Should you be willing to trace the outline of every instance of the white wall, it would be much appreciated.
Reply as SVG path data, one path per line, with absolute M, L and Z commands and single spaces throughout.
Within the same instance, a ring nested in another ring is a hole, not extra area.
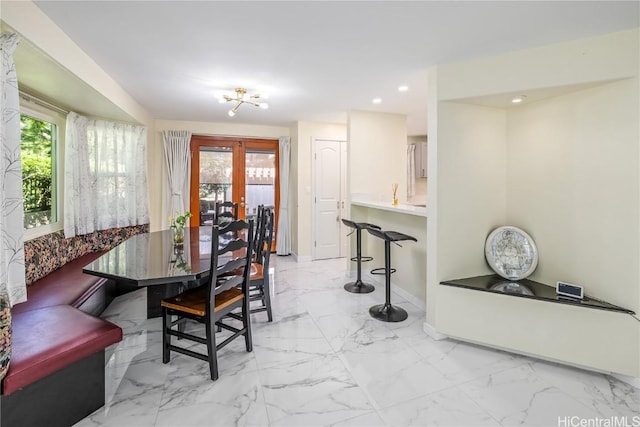
M 439 106 L 439 120 L 438 125 L 439 141 L 447 141 L 439 145 L 439 159 L 437 204 L 438 214 L 438 250 L 439 262 L 437 268 L 440 277 L 451 279 L 491 273 L 484 260 L 484 242 L 489 232 L 494 228 L 505 223 L 506 199 L 506 113 L 500 109 L 450 102 L 441 102 Z
M 440 286 L 442 280 L 490 273 L 484 261 L 483 241 L 494 226 L 509 224 L 525 228 L 539 245 L 540 265 L 531 279 L 554 285 L 556 280 L 574 281 L 586 285 L 587 294 L 640 312 L 640 160 L 639 31 L 635 30 L 440 67 L 432 73 L 430 105 L 437 105 L 435 127 L 429 129 L 429 161 L 435 163 L 437 183 L 429 182 L 429 233 L 428 270 L 428 321 L 440 332 L 465 339 L 568 363 L 635 376 L 640 375 L 640 324 L 628 315 L 536 301 L 512 301 L 517 298 Z M 556 96 L 514 108 L 496 108 L 470 104 L 510 95 L 544 90 Z M 525 324 L 525 335 L 514 334 L 509 321 Z M 429 314 L 430 303 L 435 307 L 435 317 Z
M 296 122 L 289 129 L 291 147 L 290 182 L 290 203 L 291 239 L 291 248 L 292 254 L 299 254 L 299 248 L 298 225 L 299 220 L 298 207 L 299 203 L 298 198 L 299 187 L 298 183 L 299 167 L 300 169 L 299 158 L 298 123 Z
M 406 147 L 407 139 L 406 116 L 397 114 L 382 113 L 359 111 L 351 111 L 348 118 L 349 162 L 349 186 L 351 194 L 368 194 L 379 200 L 393 200 L 392 183 L 399 183 L 398 195 L 401 202 L 406 199 Z
M 640 209 L 638 194 L 640 190 L 640 133 L 638 123 L 638 83 L 636 79 L 627 79 L 509 110 L 508 117 L 507 221 L 530 231 L 537 244 L 540 255 L 539 266 L 530 279 L 552 284 L 559 280 L 582 284 L 590 295 L 640 311 L 640 267 L 639 263 Z
M 229 136 L 237 136 L 259 138 L 272 138 L 276 139 L 281 136 L 289 136 L 290 129 L 287 127 L 256 125 L 240 123 L 227 123 L 207 122 L 185 121 L 156 119 L 155 123 L 156 129 L 161 137 L 160 132 L 164 130 L 188 130 L 195 134 L 206 135 Z
M 459 99 L 494 94 L 512 93 L 519 94 L 525 89 L 547 88 L 613 79 L 625 78 L 637 75 L 639 66 L 637 56 L 638 30 L 629 30 L 596 37 L 532 49 L 513 52 L 508 54 L 459 63 L 438 66 L 439 84 L 439 99 Z

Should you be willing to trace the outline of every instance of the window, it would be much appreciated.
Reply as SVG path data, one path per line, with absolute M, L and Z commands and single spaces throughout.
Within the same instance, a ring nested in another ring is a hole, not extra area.
M 25 105 L 26 101 L 21 106 L 20 124 L 21 128 L 21 153 L 24 205 L 24 219 L 25 239 L 31 238 L 58 230 L 62 228 L 62 220 L 60 189 L 61 191 L 59 168 L 60 137 L 64 129 L 64 117 L 57 113 L 36 105 Z
M 90 233 L 99 230 L 143 224 L 149 224 L 146 151 L 147 133 L 146 127 L 88 118 L 72 112 L 67 115 L 67 128 L 68 138 L 65 142 L 65 205 L 64 228 L 66 237 Z

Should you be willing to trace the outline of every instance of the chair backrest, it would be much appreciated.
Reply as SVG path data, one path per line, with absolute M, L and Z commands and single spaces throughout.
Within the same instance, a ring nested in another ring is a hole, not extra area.
M 253 253 L 252 243 L 253 239 L 253 221 L 247 222 L 240 220 L 230 222 L 223 227 L 215 225 L 212 230 L 212 239 L 210 273 L 207 283 L 209 296 L 208 303 L 211 307 L 215 307 L 215 295 L 234 287 L 241 286 L 243 292 L 247 297 L 251 260 Z M 230 239 L 222 237 L 230 235 L 235 236 Z
M 263 204 L 258 205 L 257 212 L 255 219 L 254 242 L 253 246 L 254 248 L 254 253 L 257 255 L 259 251 L 258 249 L 260 246 L 260 242 L 263 237 L 263 221 L 265 208 Z
M 256 262 L 262 264 L 264 269 L 268 269 L 273 239 L 274 225 L 274 221 L 275 215 L 273 210 L 269 208 L 265 208 L 263 213 L 262 236 L 259 240 L 258 245 L 254 250 L 256 254 Z M 265 270 L 265 276 L 267 273 Z
M 215 202 L 211 200 L 206 200 L 200 199 L 199 202 L 200 211 L 206 213 L 215 209 Z
M 218 225 L 226 223 L 230 221 L 234 221 L 238 220 L 238 204 L 230 201 L 226 201 L 224 202 L 216 202 L 215 207 L 215 220 Z

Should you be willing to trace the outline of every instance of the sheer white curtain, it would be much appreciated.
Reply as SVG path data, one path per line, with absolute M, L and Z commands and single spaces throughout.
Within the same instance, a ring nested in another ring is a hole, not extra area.
M 20 136 L 20 112 L 17 75 L 13 58 L 13 54 L 19 42 L 17 34 L 7 33 L 0 36 L 0 53 L 1 57 L 0 82 L 1 105 L 0 144 L 0 200 L 2 207 L 0 214 L 0 295 L 7 295 L 11 306 L 26 300 L 26 293 L 23 238 L 24 232 L 24 222 Z
M 67 116 L 65 150 L 65 198 L 64 226 L 65 236 L 69 237 L 112 228 L 149 223 L 147 173 L 147 131 L 144 127 L 87 118 L 72 112 Z
M 291 236 L 289 212 L 289 192 L 290 170 L 290 137 L 279 137 L 279 162 L 280 184 L 280 197 L 279 216 L 277 229 L 276 250 L 277 255 L 289 255 L 291 252 Z
M 415 174 L 415 156 L 416 144 L 411 144 L 407 146 L 407 198 L 412 198 L 415 194 L 415 185 L 416 181 Z
M 190 162 L 190 149 L 191 131 L 181 131 L 163 130 L 164 149 L 167 171 L 165 212 L 164 216 L 165 220 L 170 216 L 174 216 L 176 212 L 184 212 L 189 210 L 189 201 L 190 197 L 189 190 Z

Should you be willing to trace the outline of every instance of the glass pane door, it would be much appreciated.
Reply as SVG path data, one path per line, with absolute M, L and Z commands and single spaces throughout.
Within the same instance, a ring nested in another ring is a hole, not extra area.
M 245 184 L 246 216 L 249 220 L 256 217 L 258 205 L 263 205 L 270 208 L 275 208 L 276 203 L 275 199 L 276 195 L 276 155 L 274 150 L 263 150 L 247 148 L 245 153 Z
M 279 199 L 278 155 L 278 141 L 263 139 L 243 139 L 232 137 L 193 135 L 191 141 L 192 156 L 190 186 L 190 209 L 193 215 L 190 224 L 192 226 L 213 224 L 216 201 L 230 201 L 238 204 L 238 218 L 243 219 L 251 219 L 255 217 L 259 204 L 274 208 L 275 212 L 275 224 L 277 224 Z M 274 248 L 278 230 L 274 230 Z
M 199 160 L 199 201 L 200 225 L 212 225 L 215 211 L 215 202 L 232 201 L 233 187 L 233 152 L 231 147 L 200 147 Z

